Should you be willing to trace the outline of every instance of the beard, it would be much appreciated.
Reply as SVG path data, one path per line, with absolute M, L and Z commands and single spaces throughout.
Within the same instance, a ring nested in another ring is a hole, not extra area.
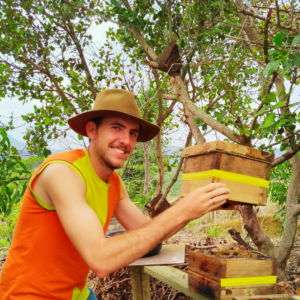
M 117 161 L 117 162 L 110 158 L 108 152 L 100 148 L 97 142 L 95 145 L 95 149 L 100 162 L 106 166 L 108 168 L 112 170 L 115 170 L 121 168 L 124 164 L 124 162 L 129 158 L 125 158 L 127 159 L 123 161 Z M 129 152 L 129 149 L 126 147 L 121 147 L 125 150 L 123 151 Z M 108 146 L 114 148 L 114 146 L 115 145 L 110 145 Z M 118 148 L 116 145 L 115 147 Z

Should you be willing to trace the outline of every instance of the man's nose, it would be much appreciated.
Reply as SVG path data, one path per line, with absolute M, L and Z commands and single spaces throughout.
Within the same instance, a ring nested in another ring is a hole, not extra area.
M 130 139 L 131 137 L 130 132 L 123 132 L 123 133 L 120 138 L 120 142 L 123 144 L 127 145 L 130 144 Z

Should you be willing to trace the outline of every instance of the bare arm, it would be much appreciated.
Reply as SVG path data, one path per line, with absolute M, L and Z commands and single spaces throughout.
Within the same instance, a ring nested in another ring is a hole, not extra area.
M 127 231 L 136 229 L 140 227 L 149 222 L 149 221 L 143 214 L 130 199 L 127 192 L 126 188 L 123 182 L 122 183 L 122 198 L 119 200 L 115 210 L 114 215 L 119 222 Z
M 93 210 L 87 204 L 85 200 L 85 187 L 83 182 L 79 175 L 66 165 L 58 164 L 52 164 L 46 168 L 38 178 L 36 183 L 45 193 L 54 204 L 60 220 L 68 236 L 83 258 L 98 277 L 103 277 L 143 256 L 172 233 L 185 226 L 188 221 L 198 218 L 225 203 L 229 196 L 229 191 L 224 185 L 219 183 L 211 184 L 203 188 L 197 189 L 182 199 L 175 205 L 152 220 L 146 223 L 141 227 L 124 234 L 107 239 L 105 238 L 101 224 Z

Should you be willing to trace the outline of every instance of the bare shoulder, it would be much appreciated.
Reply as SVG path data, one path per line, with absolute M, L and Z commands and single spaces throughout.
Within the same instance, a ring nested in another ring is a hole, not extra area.
M 69 166 L 65 164 L 53 163 L 46 167 L 38 177 L 33 186 L 33 191 L 39 196 L 41 196 L 47 204 L 55 206 L 55 203 L 59 201 L 67 201 L 75 195 L 79 195 L 84 197 L 85 193 L 85 185 L 83 180 L 78 173 Z

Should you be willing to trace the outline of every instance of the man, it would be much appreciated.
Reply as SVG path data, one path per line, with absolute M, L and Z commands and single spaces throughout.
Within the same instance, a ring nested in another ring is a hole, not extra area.
M 194 191 L 182 199 L 175 205 L 149 222 L 130 200 L 123 182 L 114 170 L 121 167 L 134 149 L 137 142 L 145 142 L 155 137 L 159 131 L 158 127 L 142 119 L 132 93 L 124 90 L 113 89 L 101 92 L 96 98 L 93 110 L 81 114 L 69 120 L 70 127 L 77 133 L 89 137 L 90 144 L 87 150 L 75 150 L 50 156 L 34 173 L 26 191 L 11 247 L 4 266 L 0 283 L 0 294 L 2 300 L 74 299 L 78 300 L 93 299 L 86 285 L 86 278 L 90 268 L 100 279 L 141 257 L 158 244 L 185 226 L 189 221 L 200 217 L 224 204 L 229 197 L 229 190 L 222 184 L 212 184 Z M 113 214 L 128 232 L 121 235 L 106 239 L 105 234 L 110 220 Z

